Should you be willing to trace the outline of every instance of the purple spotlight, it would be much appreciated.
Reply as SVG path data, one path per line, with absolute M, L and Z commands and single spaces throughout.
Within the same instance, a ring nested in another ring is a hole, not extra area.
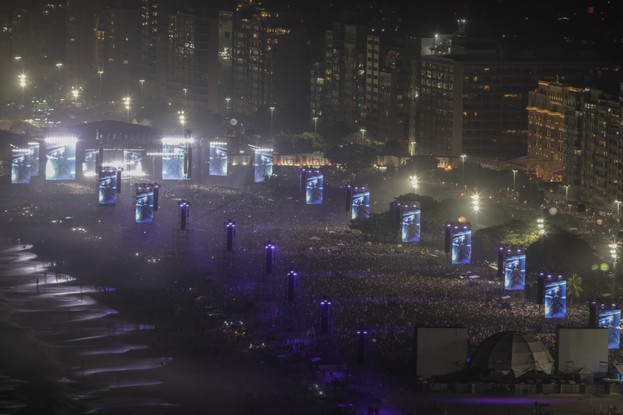
M 300 193 L 301 191 L 302 193 L 306 186 L 307 170 L 305 167 L 301 167 L 299 172 L 300 174 L 299 187 Z
M 352 203 L 352 185 L 348 184 L 344 186 L 346 191 L 345 196 L 346 196 L 345 201 L 345 210 L 348 211 L 351 209 Z
M 589 318 L 588 327 L 591 328 L 596 328 L 597 326 L 597 302 L 593 300 L 592 300 L 588 302 L 589 312 Z
M 116 193 L 119 194 L 121 193 L 122 175 L 122 169 L 117 169 L 116 176 L 117 182 Z
M 160 186 L 158 183 L 154 183 L 152 186 L 153 190 L 153 194 L 154 206 L 153 210 L 156 211 L 159 209 L 159 190 Z
M 182 200 L 177 204 L 179 204 L 180 210 L 180 229 L 182 230 L 186 230 L 188 215 L 189 217 L 189 211 L 190 205 L 186 200 Z
M 297 271 L 293 270 L 289 270 L 287 274 L 288 286 L 288 293 L 287 291 L 288 299 L 289 304 L 293 304 L 295 299 L 295 293 L 296 287 L 298 280 L 298 275 Z
M 265 270 L 266 274 L 270 275 L 273 271 L 273 267 L 275 256 L 275 244 L 269 241 L 265 244 Z
M 328 299 L 323 299 L 320 304 L 321 308 L 321 333 L 324 334 L 328 333 L 329 329 L 329 321 L 331 314 L 331 301 Z
M 357 344 L 357 361 L 359 364 L 363 364 L 365 360 L 365 350 L 367 334 L 367 331 L 363 330 L 359 330 L 356 332 Z
M 446 253 L 450 253 L 451 251 L 451 241 L 452 231 L 454 224 L 453 222 L 448 222 L 445 224 L 444 231 L 444 252 Z
M 228 251 L 232 251 L 233 249 L 233 240 L 235 236 L 235 232 L 236 227 L 235 222 L 230 219 L 229 219 L 225 222 L 226 238 L 226 250 Z

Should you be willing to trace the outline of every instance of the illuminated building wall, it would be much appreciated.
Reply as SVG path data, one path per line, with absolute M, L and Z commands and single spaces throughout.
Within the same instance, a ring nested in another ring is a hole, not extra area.
M 456 42 L 452 47 L 452 53 L 442 56 L 431 55 L 423 56 L 420 71 L 417 119 L 417 145 L 419 154 L 458 156 L 463 154 L 494 158 L 526 156 L 528 148 L 528 122 L 527 109 L 529 92 L 537 86 L 539 80 L 561 76 L 578 76 L 588 71 L 594 64 L 587 62 L 563 62 L 507 59 L 493 43 L 477 44 L 466 43 L 459 46 Z
M 529 93 L 528 116 L 528 155 L 535 158 L 535 173 L 538 178 L 544 181 L 562 181 L 562 172 L 565 161 L 565 136 L 566 138 L 563 104 L 568 92 L 577 92 L 579 89 L 557 82 L 539 81 L 538 88 Z

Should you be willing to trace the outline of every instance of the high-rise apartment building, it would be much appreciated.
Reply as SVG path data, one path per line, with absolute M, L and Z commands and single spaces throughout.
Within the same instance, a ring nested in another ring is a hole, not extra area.
M 601 90 L 592 88 L 575 89 L 567 94 L 564 103 L 566 139 L 566 160 L 564 181 L 569 187 L 575 199 L 613 210 L 615 201 L 623 201 L 623 126 L 621 122 L 623 115 L 623 86 L 618 96 L 605 93 Z
M 528 118 L 527 114 L 528 96 L 541 79 L 585 73 L 594 63 L 582 62 L 515 60 L 505 59 L 502 53 L 492 44 L 467 43 L 459 44 L 455 41 L 450 54 L 443 56 L 436 55 L 424 56 L 420 66 L 419 92 L 417 116 L 417 151 L 421 154 L 445 155 L 457 157 L 463 154 L 487 158 L 509 158 L 527 155 Z
M 308 93 L 308 81 L 307 50 L 305 32 L 301 27 L 302 16 L 294 14 L 271 12 L 253 4 L 249 6 L 237 8 L 233 18 L 232 75 L 232 86 L 231 103 L 233 110 L 240 113 L 249 114 L 274 106 L 303 106 Z
M 558 82 L 539 81 L 537 89 L 529 92 L 528 107 L 528 154 L 533 160 L 532 165 L 535 176 L 542 181 L 562 181 L 564 167 L 566 163 L 566 135 L 564 106 L 568 92 L 578 92 L 578 88 Z
M 166 92 L 168 99 L 183 108 L 190 107 L 207 109 L 213 111 L 217 111 L 217 71 L 218 23 L 217 19 L 210 17 L 206 11 L 193 10 L 184 13 L 178 12 L 169 16 L 167 32 L 166 77 Z
M 108 80 L 119 81 L 127 81 L 135 78 L 140 66 L 140 10 L 135 7 L 114 7 L 110 6 L 97 13 L 95 19 L 95 66 L 98 72 L 102 70 Z

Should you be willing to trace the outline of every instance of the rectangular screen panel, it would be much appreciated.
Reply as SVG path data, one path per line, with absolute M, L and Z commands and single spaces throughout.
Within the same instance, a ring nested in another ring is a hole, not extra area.
M 452 264 L 469 264 L 471 261 L 471 240 L 472 232 L 470 228 L 462 226 L 458 226 L 453 228 L 451 239 L 452 239 L 451 246 L 451 258 Z
M 421 211 L 419 205 L 414 205 L 403 206 L 402 211 L 401 236 L 401 241 L 406 243 L 415 242 L 420 242 L 420 221 Z
M 352 195 L 351 212 L 351 219 L 365 219 L 369 217 L 370 207 L 370 193 L 367 191 L 363 191 L 355 189 Z
M 188 171 L 189 173 L 189 155 L 188 146 L 185 144 L 169 144 L 163 145 L 162 158 L 162 180 L 184 180 L 189 178 Z
M 97 172 L 97 159 L 99 151 L 95 149 L 84 149 L 84 160 L 82 164 L 82 172 L 83 176 L 88 177 L 95 177 Z
M 599 311 L 598 324 L 598 328 L 606 328 L 608 331 L 608 349 L 620 349 L 621 313 L 621 309 L 604 309 Z
M 12 148 L 11 183 L 16 184 L 23 184 L 30 183 L 31 173 L 31 161 L 32 163 L 31 155 L 32 151 L 28 148 Z
M 66 142 L 60 143 L 46 142 L 46 159 L 45 176 L 46 180 L 75 180 L 76 170 L 76 143 Z
M 227 176 L 228 158 L 228 151 L 226 143 L 214 142 L 210 142 L 209 151 L 209 174 L 213 176 Z
M 112 168 L 104 168 L 100 171 L 99 178 L 99 184 L 98 201 L 100 205 L 115 205 L 117 196 L 117 170 Z
M 258 149 L 255 152 L 254 165 L 255 163 L 254 176 L 254 182 L 256 183 L 265 181 L 265 179 L 273 174 L 273 156 L 272 151 Z
M 504 286 L 506 290 L 525 290 L 525 266 L 526 258 L 525 254 L 512 254 L 507 256 L 503 262 L 504 274 Z
M 144 150 L 140 149 L 124 149 L 123 152 L 123 171 L 124 175 L 133 176 L 141 176 L 145 175 L 143 168 L 142 162 L 144 155 Z
M 313 205 L 322 204 L 323 200 L 323 185 L 324 179 L 323 175 L 319 172 L 308 172 L 306 179 L 306 204 Z
M 36 142 L 31 142 L 33 143 L 28 143 L 28 146 L 31 151 L 30 156 L 31 156 L 30 169 L 30 176 L 35 177 L 39 176 L 39 172 L 40 166 L 39 167 L 40 155 L 40 143 Z
M 136 193 L 135 218 L 136 223 L 148 223 L 153 221 L 154 195 L 153 188 L 150 186 L 136 186 Z
M 562 280 L 556 281 L 549 281 L 545 283 L 544 296 L 544 314 L 545 318 L 564 318 L 566 314 L 566 281 Z

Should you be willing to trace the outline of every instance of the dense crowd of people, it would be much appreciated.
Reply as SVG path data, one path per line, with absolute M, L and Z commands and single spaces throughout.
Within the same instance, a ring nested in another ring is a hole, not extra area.
M 90 251 L 95 273 L 106 274 L 106 283 L 119 288 L 113 292 L 101 292 L 105 302 L 122 310 L 129 319 L 154 324 L 159 340 L 164 333 L 189 331 L 213 339 L 203 352 L 216 353 L 249 343 L 264 355 L 289 355 L 304 362 L 317 355 L 325 362 L 354 364 L 356 360 L 356 330 L 366 330 L 365 365 L 379 373 L 405 375 L 412 369 L 414 331 L 416 327 L 466 327 L 468 352 L 472 353 L 482 340 L 500 331 L 513 330 L 534 334 L 554 353 L 556 324 L 583 327 L 588 326 L 588 309 L 580 303 L 568 308 L 565 319 L 548 320 L 544 318 L 542 305 L 536 304 L 526 292 L 516 292 L 503 302 L 500 297 L 508 294 L 488 264 L 452 265 L 448 254 L 443 252 L 443 232 L 424 232 L 420 244 L 379 243 L 349 228 L 349 217 L 342 200 L 326 198 L 323 206 L 306 206 L 301 195 L 273 195 L 267 190 L 252 193 L 218 186 L 193 186 L 178 183 L 162 185 L 161 208 L 156 213 L 155 224 L 146 226 L 132 223 L 132 194 L 123 195 L 114 210 L 98 207 L 95 189 L 87 184 L 58 184 L 54 191 L 40 190 L 12 198 L 11 222 L 17 225 L 13 232 L 29 233 L 18 226 L 33 221 L 48 227 L 48 218 L 69 215 L 89 232 L 80 234 L 61 227 L 53 240 L 31 240 L 46 254 L 77 258 Z M 176 201 L 181 198 L 190 201 L 189 231 L 179 231 Z M 236 221 L 236 235 L 233 252 L 225 252 L 223 223 L 227 218 Z M 331 299 L 330 325 L 326 333 L 321 332 L 321 299 Z M 276 244 L 273 272 L 266 273 L 264 244 L 270 240 Z M 294 268 L 299 274 L 293 302 L 288 301 L 286 272 Z M 37 212 L 33 217 L 18 217 L 23 201 L 31 198 Z M 89 274 L 79 276 L 89 284 Z M 237 321 L 236 330 L 229 328 L 232 321 Z M 69 273 L 72 267 L 70 258 L 66 263 Z M 67 255 L 74 248 L 77 253 Z

